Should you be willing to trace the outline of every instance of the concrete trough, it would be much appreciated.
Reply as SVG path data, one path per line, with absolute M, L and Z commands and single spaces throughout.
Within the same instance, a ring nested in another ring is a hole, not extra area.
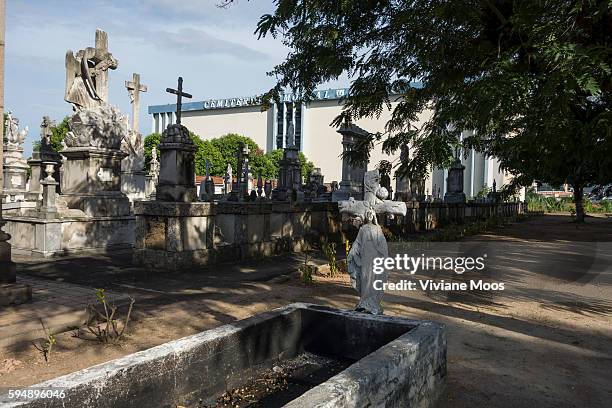
M 376 316 L 301 303 L 295 303 L 278 309 L 181 339 L 41 383 L 30 388 L 63 390 L 64 399 L 35 399 L 10 403 L 7 394 L 0 396 L 0 407 L 76 407 L 191 407 L 200 404 L 212 404 L 224 392 L 241 386 L 274 365 L 304 353 L 329 356 L 351 361 L 347 368 L 282 405 L 293 408 L 305 407 L 429 407 L 434 405 L 443 392 L 446 375 L 446 336 L 444 326 L 436 323 L 385 316 Z

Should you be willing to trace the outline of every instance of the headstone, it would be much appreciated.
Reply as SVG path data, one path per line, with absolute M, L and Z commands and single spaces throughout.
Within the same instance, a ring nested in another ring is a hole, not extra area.
M 226 199 L 229 201 L 243 201 L 249 198 L 249 165 L 248 163 L 250 150 L 248 144 L 240 143 L 235 154 L 237 161 L 237 167 L 236 180 L 232 181 L 230 192 Z M 231 181 L 231 165 L 226 173 Z
M 367 164 L 357 165 L 350 164 L 348 160 L 345 156 L 346 152 L 353 149 L 358 140 L 369 137 L 370 133 L 352 123 L 348 125 L 342 125 L 338 131 L 342 136 L 343 153 L 342 164 L 342 179 L 338 190 L 333 191 L 332 196 L 332 201 L 337 201 L 346 200 L 352 197 L 359 199 L 363 198 L 363 186 L 362 181 L 367 168 Z
M 466 196 L 463 190 L 464 188 L 464 179 L 463 174 L 466 167 L 462 165 L 460 157 L 456 157 L 455 161 L 448 171 L 447 182 L 447 191 L 444 197 L 444 203 L 466 203 Z
M 384 292 L 373 289 L 373 280 L 381 280 L 386 283 L 387 276 L 386 272 L 376 276 L 373 271 L 373 259 L 377 257 L 384 257 L 388 256 L 387 244 L 381 229 L 376 220 L 376 214 L 406 215 L 407 209 L 405 202 L 385 200 L 388 195 L 387 189 L 380 185 L 380 175 L 378 169 L 364 173 L 364 201 L 357 201 L 352 197 L 348 200 L 338 202 L 340 213 L 358 217 L 363 223 L 347 257 L 348 269 L 352 284 L 361 297 L 356 310 L 374 314 L 383 314 L 381 303 Z
M 293 123 L 289 124 L 287 138 L 287 146 L 283 151 L 283 157 L 279 163 L 279 168 L 278 183 L 276 187 L 272 192 L 272 199 L 277 201 L 300 200 L 303 196 L 301 185 L 302 184 L 301 165 L 299 159 L 299 148 L 295 146 L 294 128 Z
M 8 202 L 24 201 L 26 199 L 27 187 L 27 174 L 29 166 L 26 160 L 23 156 L 23 145 L 29 129 L 27 127 L 19 131 L 19 120 L 12 115 L 12 111 L 7 113 L 6 126 L 6 133 L 4 137 L 3 150 L 3 174 L 4 178 L 3 201 Z
M 197 149 L 191 139 L 188 129 L 181 124 L 182 97 L 192 98 L 190 94 L 184 92 L 182 87 L 183 79 L 179 76 L 177 89 L 166 88 L 167 92 L 177 95 L 176 111 L 177 123 L 169 125 L 163 132 L 160 145 L 161 159 L 161 165 L 156 195 L 158 201 L 189 202 L 197 201 L 197 190 L 194 184 L 195 174 L 195 153 Z
M 65 158 L 61 179 L 62 198 L 70 209 L 77 209 L 92 217 L 107 216 L 124 216 L 130 213 L 129 199 L 121 191 L 121 161 L 126 155 L 121 149 L 121 144 L 128 134 L 127 118 L 118 109 L 108 104 L 108 70 L 117 68 L 118 62 L 108 51 L 108 37 L 104 31 L 96 30 L 95 48 L 89 47 L 79 51 L 75 54 L 69 50 L 66 55 L 67 78 L 65 100 L 73 105 L 75 113 L 69 120 L 70 129 L 64 140 L 66 146 L 61 153 Z
M 208 159 L 206 159 L 206 174 L 205 178 L 201 181 L 199 199 L 201 201 L 208 201 L 214 199 L 215 193 L 215 189 L 214 182 L 210 175 L 210 163 Z

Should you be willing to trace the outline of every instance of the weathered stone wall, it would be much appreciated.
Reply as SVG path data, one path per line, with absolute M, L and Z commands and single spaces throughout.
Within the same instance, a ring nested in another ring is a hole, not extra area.
M 303 249 L 306 242 L 319 241 L 323 236 L 335 242 L 341 237 L 340 219 L 336 203 L 302 203 L 296 204 L 264 202 L 244 203 L 216 202 L 175 203 L 155 201 L 133 203 L 136 219 L 136 236 L 134 258 L 136 264 L 173 269 L 180 269 L 196 265 L 270 256 L 286 252 L 297 252 Z
M 75 219 L 65 218 L 48 220 L 31 217 L 17 216 L 4 216 L 7 223 L 4 230 L 12 235 L 10 242 L 14 253 L 29 256 L 54 256 L 71 255 L 86 252 L 94 252 L 101 253 L 112 249 L 125 248 L 132 248 L 134 241 L 134 217 L 130 216 L 122 217 L 106 217 Z

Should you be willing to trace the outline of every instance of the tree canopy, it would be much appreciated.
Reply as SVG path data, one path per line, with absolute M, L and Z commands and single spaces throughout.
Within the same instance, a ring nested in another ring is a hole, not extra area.
M 283 150 L 276 150 L 266 153 L 250 138 L 242 135 L 230 134 L 208 140 L 203 140 L 198 136 L 190 132 L 193 141 L 197 148 L 195 156 L 197 175 L 204 175 L 206 171 L 205 164 L 207 158 L 211 163 L 210 175 L 222 176 L 226 173 L 227 163 L 231 164 L 235 175 L 237 168 L 237 160 L 236 153 L 241 143 L 249 146 L 250 155 L 249 166 L 254 177 L 261 173 L 262 177 L 268 179 L 278 178 L 279 163 L 283 155 Z M 162 136 L 158 133 L 153 133 L 145 137 L 144 143 L 145 149 L 145 160 L 147 167 L 151 157 L 152 146 L 158 146 Z M 303 179 L 307 178 L 314 168 L 314 164 L 307 159 L 301 151 L 299 155 Z
M 607 184 L 612 180 L 611 104 L 612 100 L 612 1 L 550 1 L 476 0 L 461 2 L 445 0 L 382 0 L 364 1 L 276 0 L 274 11 L 261 17 L 256 32 L 260 36 L 281 36 L 290 51 L 286 60 L 269 73 L 279 79 L 277 85 L 263 97 L 269 102 L 287 88 L 308 102 L 319 84 L 348 75 L 351 81 L 349 94 L 344 100 L 344 109 L 332 124 L 337 125 L 364 117 L 377 117 L 385 108 L 394 110 L 384 130 L 374 135 L 350 156 L 353 161 L 369 158 L 369 151 L 376 146 L 390 153 L 407 144 L 411 145 L 411 157 L 396 169 L 403 175 L 422 176 L 433 167 L 447 164 L 463 131 L 474 131 L 474 135 L 464 139 L 462 145 L 500 158 L 501 168 L 519 176 L 514 183 L 528 184 L 535 179 L 550 183 L 570 182 L 578 194 L 587 185 L 595 183 Z M 417 115 L 428 108 L 432 111 L 428 120 L 417 128 Z

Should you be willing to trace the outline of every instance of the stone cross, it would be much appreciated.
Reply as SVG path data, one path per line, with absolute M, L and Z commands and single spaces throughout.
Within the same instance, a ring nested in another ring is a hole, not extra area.
M 206 174 L 206 178 L 208 181 L 210 174 L 210 162 L 207 158 L 205 161 Z
M 140 83 L 140 75 L 134 72 L 132 81 L 125 81 L 125 85 L 129 93 L 132 105 L 132 130 L 138 133 L 139 129 L 139 119 L 140 103 L 139 105 L 140 92 L 147 92 L 147 86 Z
M 352 196 L 347 200 L 339 201 L 338 205 L 340 213 L 345 213 L 360 218 L 363 222 L 368 209 L 372 209 L 377 214 L 401 215 L 405 217 L 407 210 L 405 202 L 386 200 L 385 190 L 382 189 L 380 183 L 380 174 L 378 170 L 373 170 L 365 173 L 364 178 L 364 201 L 355 200 Z
M 104 31 L 97 29 L 95 36 L 95 60 L 104 63 L 112 58 L 112 54 L 109 53 L 108 48 L 108 34 Z M 96 76 L 96 91 L 103 102 L 108 102 L 108 93 L 109 89 L 108 80 L 108 69 L 102 69 Z
M 192 95 L 187 93 L 183 92 L 183 88 L 182 86 L 183 82 L 183 78 L 179 76 L 178 81 L 178 85 L 176 90 L 171 88 L 167 88 L 165 92 L 171 93 L 177 95 L 176 112 L 177 119 L 175 124 L 181 124 L 182 97 L 188 98 L 192 98 Z

